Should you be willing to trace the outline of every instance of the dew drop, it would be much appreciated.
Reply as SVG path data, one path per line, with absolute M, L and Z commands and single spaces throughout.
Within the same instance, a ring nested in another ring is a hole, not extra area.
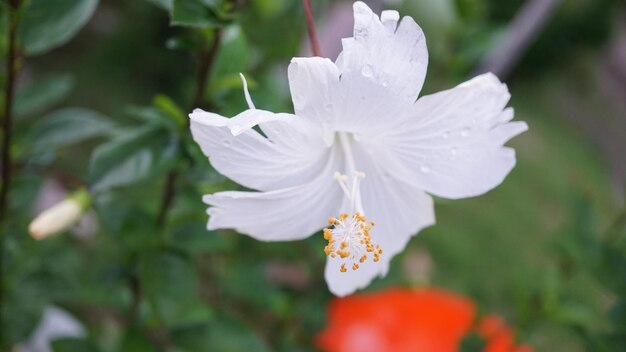
M 452 147 L 450 151 L 451 155 L 456 156 L 458 153 L 458 148 L 456 147 Z
M 470 135 L 470 131 L 469 128 L 465 128 L 461 131 L 460 135 L 463 137 L 467 137 Z
M 365 65 L 364 65 L 361 71 L 362 75 L 369 78 L 373 76 L 373 70 L 371 66 L 367 64 Z
M 425 174 L 426 174 L 430 172 L 431 170 L 429 165 L 427 164 L 423 164 L 422 166 L 421 164 L 420 171 Z
M 384 87 L 387 87 L 388 85 L 388 81 L 384 80 L 382 83 L 383 88 Z

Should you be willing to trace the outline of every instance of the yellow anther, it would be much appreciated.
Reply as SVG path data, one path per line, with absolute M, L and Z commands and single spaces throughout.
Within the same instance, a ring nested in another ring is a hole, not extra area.
M 324 239 L 328 241 L 332 240 L 332 231 L 329 229 L 325 228 L 324 230 L 323 228 Z
M 325 254 L 330 258 L 343 260 L 340 267 L 340 272 L 346 272 L 348 267 L 357 270 L 360 266 L 359 264 L 365 263 L 369 258 L 367 253 L 372 253 L 372 261 L 378 262 L 382 253 L 380 246 L 372 242 L 370 232 L 375 223 L 366 221 L 366 217 L 359 213 L 352 215 L 342 213 L 337 217 L 331 217 L 328 222 L 332 227 L 323 229 L 323 236 L 327 243 L 324 249 Z

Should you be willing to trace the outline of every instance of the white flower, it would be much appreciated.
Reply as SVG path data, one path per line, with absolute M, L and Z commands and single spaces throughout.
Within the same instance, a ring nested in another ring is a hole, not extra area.
M 41 319 L 37 327 L 33 332 L 27 341 L 18 345 L 16 350 L 19 352 L 48 352 L 52 350 L 50 345 L 53 340 L 61 338 L 80 338 L 86 335 L 85 329 L 79 321 L 62 309 L 52 306 L 47 306 L 44 311 Z
M 254 109 L 246 89 L 246 98 L 251 108 L 230 119 L 197 109 L 190 115 L 192 135 L 216 170 L 240 184 L 259 192 L 228 191 L 205 196 L 204 201 L 210 206 L 208 229 L 231 228 L 265 242 L 303 239 L 320 230 L 332 218 L 324 236 L 330 242 L 325 250 L 328 255 L 325 277 L 331 291 L 342 297 L 368 285 L 377 276 L 384 276 L 394 255 L 403 250 L 412 235 L 435 222 L 432 198 L 427 193 L 445 198 L 456 199 L 480 195 L 499 185 L 515 164 L 515 152 L 502 144 L 528 128 L 524 122 L 511 122 L 514 110 L 505 107 L 510 97 L 506 86 L 491 74 L 481 75 L 452 89 L 417 99 L 425 77 L 428 55 L 423 32 L 411 17 L 404 17 L 398 24 L 399 14 L 395 11 L 383 11 L 380 19 L 362 1 L 354 4 L 354 37 L 343 39 L 343 51 L 335 62 L 322 58 L 294 58 L 287 71 L 296 115 Z
M 79 190 L 66 199 L 60 202 L 39 214 L 29 225 L 29 231 L 32 237 L 38 240 L 41 240 L 60 233 L 66 230 L 71 226 L 78 222 L 82 217 L 91 200 L 89 194 L 84 190 Z

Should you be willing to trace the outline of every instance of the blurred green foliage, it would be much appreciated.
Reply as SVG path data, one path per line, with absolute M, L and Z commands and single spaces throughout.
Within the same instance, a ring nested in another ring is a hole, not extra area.
M 16 174 L 10 189 L 10 214 L 4 226 L 3 325 L 9 345 L 28 339 L 46 305 L 55 304 L 75 314 L 89 331 L 85 339 L 59 339 L 52 344 L 55 351 L 230 351 L 312 351 L 312 337 L 325 323 L 325 308 L 331 299 L 323 280 L 323 239 L 317 236 L 296 243 L 262 243 L 229 231 L 207 231 L 202 194 L 239 187 L 213 170 L 190 137 L 185 123 L 200 85 L 199 105 L 230 117 L 245 108 L 238 72 L 246 73 L 256 105 L 273 111 L 291 111 L 285 67 L 304 39 L 304 17 L 299 1 L 158 0 L 140 1 L 108 0 L 24 0 L 19 10 L 20 80 L 14 101 L 15 133 L 12 149 Z M 518 153 L 518 165 L 502 186 L 480 198 L 436 203 L 438 224 L 422 232 L 393 263 L 388 277 L 375 281 L 368 290 L 394 285 L 419 285 L 408 263 L 418 250 L 427 250 L 435 267 L 425 281 L 462 292 L 476 300 L 481 310 L 503 314 L 517 326 L 521 338 L 540 350 L 615 351 L 626 344 L 626 223 L 610 187 L 608 172 L 595 150 L 570 125 L 552 91 L 562 90 L 579 60 L 598 60 L 600 44 L 610 38 L 611 16 L 618 1 L 565 0 L 515 71 L 510 86 L 518 119 L 529 121 L 530 131 L 512 142 Z M 414 16 L 426 32 L 432 57 L 425 92 L 447 88 L 463 80 L 520 7 L 523 1 L 405 1 L 401 13 Z M 95 200 L 89 216 L 97 218 L 97 231 L 85 237 L 67 234 L 35 242 L 27 233 L 43 185 L 52 178 L 69 190 L 87 186 Z M 164 189 L 172 176 L 175 195 L 162 227 L 158 220 Z M 9 7 L 5 1 L 0 8 L 0 52 L 5 56 Z M 330 11 L 333 1 L 315 2 L 317 15 Z M 208 60 L 208 78 L 200 73 Z

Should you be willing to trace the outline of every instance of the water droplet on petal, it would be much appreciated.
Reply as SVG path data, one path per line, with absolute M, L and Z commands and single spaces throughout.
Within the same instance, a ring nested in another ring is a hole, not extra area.
M 458 149 L 457 147 L 453 147 L 453 149 L 452 147 L 450 151 L 451 155 L 453 155 L 454 156 L 458 154 Z
M 367 64 L 363 66 L 361 72 L 363 76 L 369 78 L 373 76 L 373 70 L 371 66 Z
M 388 85 L 388 81 L 384 80 L 382 83 L 383 88 L 384 87 L 387 87 Z
M 443 139 L 448 139 L 450 137 L 450 133 L 448 132 L 444 132 L 442 136 Z
M 430 172 L 431 170 L 430 166 L 428 164 L 424 164 L 420 166 L 420 171 L 425 174 Z
M 465 128 L 461 131 L 460 135 L 463 137 L 468 137 L 470 134 L 470 130 L 469 128 Z

